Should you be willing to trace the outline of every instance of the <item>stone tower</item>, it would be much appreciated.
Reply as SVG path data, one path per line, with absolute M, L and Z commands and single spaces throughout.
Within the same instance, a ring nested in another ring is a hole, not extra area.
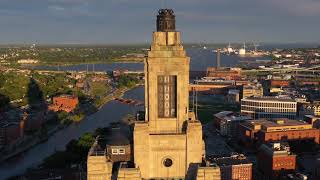
M 203 149 L 202 130 L 201 123 L 195 119 L 194 113 L 189 111 L 189 64 L 190 60 L 181 44 L 180 36 L 180 32 L 175 30 L 175 16 L 173 10 L 169 9 L 162 9 L 158 11 L 157 22 L 157 31 L 153 33 L 153 39 L 150 50 L 144 63 L 145 81 L 145 120 L 141 122 L 136 122 L 134 129 L 134 163 L 140 170 L 142 178 L 146 179 L 159 178 L 185 178 L 186 174 L 190 172 L 190 167 L 194 164 L 201 163 L 204 153 Z

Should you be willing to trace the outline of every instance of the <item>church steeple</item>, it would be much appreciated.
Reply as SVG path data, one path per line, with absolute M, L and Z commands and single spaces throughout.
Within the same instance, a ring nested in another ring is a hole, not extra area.
M 174 11 L 171 9 L 161 9 L 158 11 L 157 20 L 157 31 L 160 32 L 171 32 L 175 31 L 175 18 Z

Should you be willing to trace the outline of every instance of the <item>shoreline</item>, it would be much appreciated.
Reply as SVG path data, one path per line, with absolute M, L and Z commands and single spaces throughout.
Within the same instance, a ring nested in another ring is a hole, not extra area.
M 102 62 L 104 61 L 98 62 L 100 61 L 94 62 L 84 62 L 66 63 L 61 64 L 59 63 L 47 63 L 29 64 L 21 64 L 21 67 L 25 68 L 36 67 L 46 66 L 51 67 L 59 66 L 63 67 L 72 66 L 80 65 L 93 64 L 110 64 L 117 63 L 121 64 L 124 63 L 128 63 L 137 64 L 142 63 L 145 61 L 143 60 L 118 60 L 120 61 L 115 60 L 114 61 Z
M 26 138 L 26 140 L 33 139 L 31 142 L 25 145 L 24 145 L 22 149 L 17 149 L 16 151 L 2 157 L 0 157 L 0 163 L 13 158 L 21 154 L 46 141 L 57 132 L 64 129 L 73 123 L 79 123 L 89 116 L 99 111 L 105 105 L 116 98 L 121 98 L 127 92 L 139 86 L 137 85 L 131 88 L 118 89 L 114 92 L 115 94 L 111 97 L 106 96 L 101 104 L 101 105 L 98 106 L 96 111 L 89 114 L 86 114 L 80 121 L 76 122 L 75 121 L 67 125 L 65 125 L 59 124 L 50 130 L 48 132 L 46 136 L 41 138 L 42 137 L 36 137 L 36 138 L 31 136 Z

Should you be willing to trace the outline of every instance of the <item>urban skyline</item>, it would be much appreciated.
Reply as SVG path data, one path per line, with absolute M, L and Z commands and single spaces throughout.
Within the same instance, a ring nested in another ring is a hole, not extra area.
M 123 0 L 54 0 L 33 0 L 26 2 L 15 0 L 2 0 L 0 4 L 0 21 L 2 28 L 0 35 L 0 44 L 13 43 L 86 43 L 92 44 L 96 43 L 103 44 L 150 43 L 150 35 L 147 30 L 154 30 L 153 19 L 148 17 L 155 12 L 160 6 L 166 6 L 174 9 L 179 18 L 178 30 L 183 29 L 184 43 L 219 43 L 251 41 L 279 43 L 287 43 L 302 42 L 307 43 L 320 41 L 316 37 L 320 26 L 317 22 L 319 15 L 320 2 L 309 0 L 302 1 L 298 0 L 274 0 L 253 2 L 255 1 L 207 0 L 194 1 L 188 0 L 177 0 L 164 2 L 158 1 L 137 0 L 133 1 Z
M 16 0 L 4 0 L 0 6 L 0 13 L 15 16 L 17 21 L 24 17 L 23 23 L 11 21 L 10 16 L 0 17 L 0 24 L 3 19 L 12 24 L 4 27 L 18 35 L 4 35 L 3 38 L 23 38 L 27 41 L 10 40 L 1 42 L 1 31 L 0 41 L 0 179 L 16 180 L 25 179 L 61 179 L 73 180 L 81 179 L 154 180 L 167 179 L 200 180 L 320 180 L 320 41 L 312 43 L 307 39 L 316 34 L 311 26 L 304 26 L 319 14 L 317 10 L 319 3 L 313 0 L 302 2 L 291 0 L 260 2 L 221 0 L 200 0 L 196 3 L 190 0 L 158 1 L 157 10 L 154 1 L 138 0 L 134 2 L 127 0 L 104 1 L 100 0 L 30 0 L 28 6 Z M 260 36 L 267 31 L 273 37 Z M 39 39 L 31 43 L 26 39 Z M 293 43 L 302 39 L 302 43 Z M 270 13 L 268 7 L 275 11 Z

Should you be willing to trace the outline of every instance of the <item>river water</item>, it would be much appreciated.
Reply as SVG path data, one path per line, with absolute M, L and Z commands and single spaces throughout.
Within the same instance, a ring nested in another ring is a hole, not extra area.
M 24 172 L 28 168 L 39 165 L 43 159 L 51 155 L 57 150 L 63 150 L 65 146 L 70 140 L 79 138 L 83 134 L 86 132 L 91 132 L 100 127 L 106 127 L 112 122 L 118 121 L 126 115 L 130 113 L 135 113 L 138 109 L 138 107 L 130 106 L 125 104 L 121 104 L 115 101 L 111 101 L 103 106 L 99 111 L 94 114 L 89 116 L 82 121 L 76 124 L 73 124 L 64 129 L 59 131 L 52 136 L 45 142 L 36 146 L 22 154 L 0 164 L 0 179 L 4 179 Z M 191 71 L 205 71 L 208 66 L 215 66 L 215 54 L 210 50 L 206 50 L 199 48 L 187 48 L 187 54 L 191 57 L 191 61 L 190 65 Z M 96 64 L 94 67 L 94 71 L 111 71 L 115 69 L 143 70 L 143 63 L 114 63 L 112 64 Z M 230 56 L 222 55 L 221 59 L 221 63 L 223 66 L 232 67 L 239 63 L 240 58 L 236 56 Z M 143 100 L 144 93 L 143 86 L 129 91 L 125 95 L 125 97 L 134 99 Z M 71 66 L 59 67 L 59 70 L 85 71 L 88 67 L 85 65 L 73 65 Z M 45 67 L 34 67 L 35 69 L 54 70 L 58 70 L 58 67 Z M 88 66 L 89 71 L 93 69 L 93 65 Z
M 53 136 L 49 137 L 48 141 L 38 145 L 14 158 L 3 162 L 0 166 L 0 180 L 5 179 L 11 176 L 19 174 L 24 172 L 28 168 L 33 167 L 41 163 L 43 159 L 51 155 L 57 150 L 63 150 L 65 146 L 70 140 L 79 138 L 83 134 L 86 132 L 91 132 L 100 127 L 104 127 L 108 126 L 111 122 L 115 122 L 120 120 L 126 115 L 130 113 L 135 114 L 141 107 L 130 106 L 125 104 L 122 104 L 116 101 L 111 101 L 103 106 L 99 111 L 89 116 L 79 123 L 75 124 L 72 124 L 66 128 L 57 132 Z M 140 100 L 144 100 L 144 91 L 143 87 L 138 87 L 125 93 L 125 98 L 131 98 Z
M 141 70 L 143 70 L 143 63 L 108 63 L 104 64 L 87 64 L 89 65 L 83 64 L 79 65 L 61 66 L 42 66 L 30 67 L 34 69 L 49 70 L 72 71 L 87 71 L 85 70 L 92 71 L 111 71 L 115 69 Z M 212 49 L 192 48 L 187 48 L 186 50 L 188 55 L 191 59 L 190 66 L 190 71 L 206 71 L 208 66 L 216 66 L 216 53 L 213 52 Z M 239 60 L 253 60 L 253 58 L 248 57 L 244 58 L 240 58 L 239 56 L 234 55 L 230 56 L 221 54 L 221 65 L 225 67 L 233 67 L 239 64 Z

